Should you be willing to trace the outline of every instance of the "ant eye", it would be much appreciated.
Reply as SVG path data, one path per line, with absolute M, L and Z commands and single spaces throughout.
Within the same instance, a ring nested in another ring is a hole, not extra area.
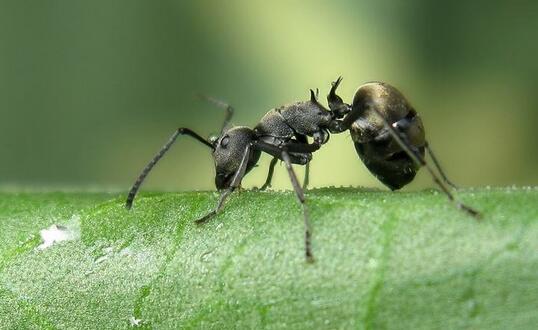
M 229 142 L 229 138 L 228 136 L 224 136 L 221 141 L 220 144 L 220 145 L 222 148 L 226 148 Z

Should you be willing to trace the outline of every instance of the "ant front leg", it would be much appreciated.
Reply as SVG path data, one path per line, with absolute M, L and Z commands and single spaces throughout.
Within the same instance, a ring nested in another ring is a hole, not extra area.
M 179 135 L 187 135 L 192 137 L 203 144 L 212 149 L 214 149 L 214 146 L 199 135 L 193 131 L 187 128 L 179 128 L 174 133 L 169 139 L 168 141 L 146 166 L 140 174 L 130 190 L 125 205 L 127 209 L 131 209 L 134 199 L 139 189 L 146 177 L 153 168 L 157 163 L 166 153 L 174 143 Z
M 210 212 L 201 218 L 195 221 L 198 224 L 202 224 L 206 222 L 216 215 L 223 207 L 225 202 L 228 197 L 240 184 L 242 179 L 245 175 L 249 157 L 251 145 L 247 145 L 243 154 L 239 167 L 232 180 L 230 186 L 223 191 L 220 196 L 216 207 Z

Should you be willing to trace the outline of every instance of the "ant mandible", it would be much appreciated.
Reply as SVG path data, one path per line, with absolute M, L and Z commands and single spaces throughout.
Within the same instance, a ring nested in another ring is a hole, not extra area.
M 359 156 L 371 173 L 392 190 L 398 189 L 409 183 L 415 176 L 418 169 L 424 165 L 430 173 L 434 181 L 456 206 L 470 215 L 479 218 L 479 212 L 459 201 L 451 192 L 447 185 L 454 186 L 445 175 L 425 138 L 424 128 L 421 119 L 402 94 L 391 85 L 380 82 L 372 82 L 360 86 L 355 94 L 352 105 L 345 103 L 335 92 L 342 79 L 340 76 L 333 84 L 327 97 L 329 110 L 317 101 L 317 93 L 310 89 L 310 99 L 275 108 L 267 112 L 253 129 L 243 126 L 228 127 L 233 114 L 233 109 L 230 105 L 210 97 L 203 97 L 226 111 L 226 116 L 219 136 L 207 140 L 188 128 L 179 128 L 151 161 L 146 165 L 129 192 L 126 202 L 127 209 L 131 208 L 136 194 L 145 178 L 155 165 L 164 155 L 180 135 L 188 135 L 211 149 L 216 168 L 215 185 L 221 193 L 217 204 L 213 210 L 194 222 L 199 224 L 207 222 L 222 209 L 228 196 L 239 187 L 243 177 L 257 164 L 262 151 L 272 156 L 267 178 L 261 189 L 267 188 L 270 184 L 276 163 L 279 159 L 284 162 L 297 198 L 303 209 L 305 252 L 306 261 L 310 262 L 314 261 L 311 246 L 311 237 L 312 233 L 304 193 L 308 180 L 309 163 L 313 153 L 329 140 L 330 133 L 339 133 L 349 130 Z M 306 165 L 305 183 L 301 187 L 291 164 Z M 426 161 L 424 155 L 427 150 L 441 177 L 441 179 Z

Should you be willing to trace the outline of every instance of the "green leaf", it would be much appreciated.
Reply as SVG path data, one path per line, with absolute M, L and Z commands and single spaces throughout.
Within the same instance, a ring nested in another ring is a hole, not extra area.
M 192 221 L 209 211 L 217 201 L 218 194 L 205 192 L 140 194 L 131 211 L 125 210 L 123 197 L 108 194 L 54 193 L 0 193 L 0 328 L 70 329 L 75 328 L 115 329 L 136 326 L 144 328 L 291 328 L 304 329 L 369 328 L 408 329 L 457 328 L 490 329 L 494 328 L 531 329 L 538 323 L 538 191 L 535 187 L 461 190 L 459 197 L 483 212 L 483 219 L 478 221 L 457 210 L 443 195 L 432 190 L 410 193 L 358 189 L 328 188 L 308 191 L 307 200 L 313 227 L 314 264 L 305 263 L 301 210 L 292 192 L 268 192 L 242 191 L 233 195 L 222 213 L 204 226 L 196 226 Z M 39 232 L 55 224 L 64 226 L 71 239 L 43 248 Z

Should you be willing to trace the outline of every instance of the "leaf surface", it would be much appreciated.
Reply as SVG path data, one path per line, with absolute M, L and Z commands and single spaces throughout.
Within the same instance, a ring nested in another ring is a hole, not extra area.
M 538 190 L 534 188 L 471 189 L 459 192 L 461 198 L 484 213 L 482 221 L 476 221 L 456 209 L 434 190 L 409 193 L 345 188 L 327 188 L 308 191 L 307 200 L 314 232 L 313 237 L 314 264 L 305 263 L 301 209 L 292 192 L 268 192 L 242 191 L 232 196 L 223 213 L 205 225 L 197 226 L 192 222 L 214 206 L 219 195 L 207 192 L 168 193 L 147 193 L 139 195 L 131 212 L 123 207 L 123 196 L 80 193 L 1 193 L 0 201 L 0 328 L 66 329 L 71 328 L 241 328 L 296 329 L 375 328 L 401 329 L 464 328 L 481 329 L 504 328 L 532 329 L 538 322 Z M 69 232 L 71 239 L 40 250 L 42 242 L 39 232 L 54 224 Z

